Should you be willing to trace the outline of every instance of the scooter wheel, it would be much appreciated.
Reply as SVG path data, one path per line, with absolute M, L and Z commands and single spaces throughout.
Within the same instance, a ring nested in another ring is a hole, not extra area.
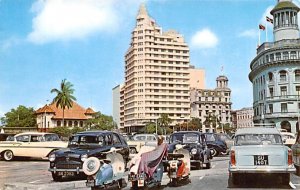
M 176 178 L 172 178 L 171 181 L 171 186 L 176 187 L 178 186 L 178 179 Z

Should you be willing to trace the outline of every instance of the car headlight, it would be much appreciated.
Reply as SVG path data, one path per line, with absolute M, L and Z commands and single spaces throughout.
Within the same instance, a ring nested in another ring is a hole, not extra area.
M 49 155 L 48 159 L 50 162 L 54 162 L 56 158 L 56 155 L 53 153 Z
M 197 154 L 197 150 L 198 149 L 195 148 L 191 149 L 191 154 L 193 154 L 193 155 Z
M 88 155 L 87 154 L 83 154 L 82 156 L 81 154 L 81 161 L 84 162 L 88 157 Z

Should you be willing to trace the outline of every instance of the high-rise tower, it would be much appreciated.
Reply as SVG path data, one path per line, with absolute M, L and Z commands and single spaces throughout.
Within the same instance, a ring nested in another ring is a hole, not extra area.
M 125 84 L 123 90 L 123 99 L 121 103 L 123 111 L 120 118 L 122 127 L 128 132 L 135 132 L 140 130 L 148 122 L 154 122 L 160 117 L 162 113 L 166 113 L 172 120 L 172 125 L 190 119 L 189 73 L 189 50 L 188 46 L 185 42 L 183 36 L 173 30 L 164 32 L 148 14 L 145 4 L 141 4 L 136 19 L 136 25 L 132 33 L 131 44 L 125 56 Z
M 251 71 L 249 75 L 249 79 L 253 84 L 253 97 L 254 123 L 268 123 L 274 124 L 279 128 L 283 128 L 289 131 L 294 132 L 299 131 L 300 115 L 300 44 L 298 22 L 297 14 L 300 9 L 290 0 L 279 0 L 271 12 L 273 16 L 273 25 L 274 42 L 265 42 L 257 48 L 257 56 L 252 61 L 250 65 Z

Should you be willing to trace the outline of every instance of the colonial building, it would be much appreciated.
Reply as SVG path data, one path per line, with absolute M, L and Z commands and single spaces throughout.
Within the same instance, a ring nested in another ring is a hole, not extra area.
M 204 123 L 208 115 L 215 116 L 221 125 L 227 124 L 231 124 L 231 104 L 232 106 L 231 97 L 231 91 L 228 87 L 228 78 L 223 75 L 216 78 L 217 86 L 215 89 L 201 89 L 191 88 L 191 118 L 200 118 L 201 123 Z M 203 125 L 202 131 L 205 131 L 205 126 Z
M 138 131 L 144 127 L 146 123 L 150 121 L 155 122 L 160 116 L 163 113 L 167 114 L 172 120 L 171 126 L 190 118 L 189 72 L 190 61 L 189 54 L 189 48 L 182 35 L 173 30 L 167 31 L 163 31 L 161 27 L 156 23 L 154 19 L 149 16 L 144 4 L 142 4 L 138 12 L 136 19 L 136 25 L 132 33 L 131 44 L 125 56 L 125 81 L 124 88 L 120 97 L 120 125 L 125 128 L 124 132 L 134 132 Z
M 252 107 L 247 107 L 249 108 L 243 108 L 239 110 L 236 110 L 236 128 L 242 128 L 249 127 L 253 127 L 253 118 L 254 114 L 253 109 Z
M 299 9 L 291 0 L 279 0 L 277 4 L 270 13 L 273 15 L 273 28 L 274 42 L 265 42 L 257 48 L 257 56 L 252 61 L 250 65 L 251 71 L 249 75 L 249 78 L 253 85 L 253 98 L 254 120 L 255 123 L 263 123 L 274 124 L 279 128 L 283 128 L 293 132 L 299 131 L 299 113 L 300 69 L 300 44 L 298 22 L 298 18 L 297 16 Z
M 93 109 L 89 108 L 86 109 L 82 107 L 75 102 L 73 102 L 73 104 L 72 108 L 68 109 L 66 108 L 64 111 L 64 124 L 62 123 L 63 119 L 63 110 L 59 107 L 57 108 L 55 103 L 54 103 L 47 105 L 47 104 L 41 108 L 37 109 L 36 111 L 38 130 L 41 131 L 47 131 L 51 128 L 62 126 L 73 127 L 83 127 L 85 123 L 85 121 L 91 118 L 92 118 L 95 113 Z

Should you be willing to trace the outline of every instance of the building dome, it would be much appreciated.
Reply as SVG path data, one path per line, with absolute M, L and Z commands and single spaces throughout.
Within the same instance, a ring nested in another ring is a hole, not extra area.
M 228 78 L 226 76 L 222 75 L 218 76 L 216 80 L 219 81 L 228 81 Z
M 293 9 L 297 11 L 299 11 L 300 10 L 298 6 L 294 4 L 291 0 L 280 0 L 276 6 L 272 9 L 270 13 L 273 15 L 275 11 L 276 12 L 282 10 L 289 9 Z

